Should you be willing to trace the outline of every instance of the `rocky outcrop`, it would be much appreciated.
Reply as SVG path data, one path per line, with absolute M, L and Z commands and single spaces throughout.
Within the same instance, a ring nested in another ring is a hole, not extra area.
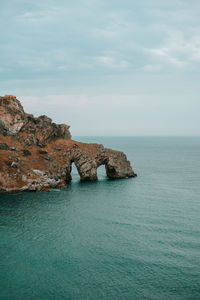
M 52 140 L 59 138 L 68 139 L 72 138 L 71 137 L 71 133 L 70 135 L 69 128 L 70 126 L 63 124 L 58 124 L 52 123 L 52 120 L 48 117 L 44 115 L 34 119 L 33 115 L 27 115 L 26 113 L 26 121 L 18 134 L 18 137 L 21 143 L 25 146 L 31 147 L 34 144 L 41 147 L 45 147 L 46 144 Z
M 19 101 L 15 97 L 11 95 L 8 95 L 4 97 L 0 97 L 0 129 L 3 134 L 4 135 L 8 135 L 17 134 L 25 123 L 25 114 L 22 106 Z
M 97 168 L 101 165 L 105 165 L 106 173 L 108 177 L 112 179 L 134 177 L 136 176 L 125 154 L 122 152 L 104 148 L 103 145 L 82 143 L 72 140 L 69 130 L 69 126 L 63 124 L 59 125 L 53 123 L 51 119 L 46 116 L 35 117 L 25 113 L 19 101 L 14 96 L 0 97 L 0 192 L 27 191 L 35 191 L 48 190 L 55 187 L 64 187 L 71 179 L 72 162 L 75 164 L 82 181 L 91 180 L 97 180 Z
M 25 146 L 30 147 L 34 144 L 43 147 L 52 140 L 57 138 L 70 139 L 71 135 L 69 131 L 70 126 L 63 124 L 57 124 L 53 123 L 51 119 L 45 115 L 35 118 L 33 115 L 25 113 L 21 104 L 16 98 L 15 96 L 8 95 L 0 98 L 0 132 L 5 136 L 9 135 L 13 135 Z

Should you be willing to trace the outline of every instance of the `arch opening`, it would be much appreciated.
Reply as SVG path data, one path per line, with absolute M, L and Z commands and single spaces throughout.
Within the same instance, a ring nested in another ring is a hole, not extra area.
M 80 175 L 76 166 L 75 162 L 73 161 L 71 161 L 71 171 L 70 169 L 71 180 L 76 181 L 80 181 Z
M 106 166 L 104 162 L 103 164 L 99 165 L 97 169 L 97 174 L 98 180 L 103 180 L 107 179 L 107 177 Z

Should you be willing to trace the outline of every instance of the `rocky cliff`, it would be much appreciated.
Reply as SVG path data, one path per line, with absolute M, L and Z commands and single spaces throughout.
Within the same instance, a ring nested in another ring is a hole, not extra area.
M 21 104 L 13 95 L 7 95 L 0 98 L 0 192 L 27 191 L 33 191 L 48 190 L 54 187 L 64 187 L 71 179 L 72 162 L 76 165 L 81 180 L 97 180 L 97 168 L 101 165 L 105 165 L 107 176 L 110 178 L 122 178 L 135 177 L 136 175 L 133 171 L 131 166 L 124 153 L 110 149 L 104 148 L 103 145 L 82 143 L 72 140 L 68 125 L 53 123 L 51 119 L 46 116 L 34 117 L 33 115 L 25 113 Z

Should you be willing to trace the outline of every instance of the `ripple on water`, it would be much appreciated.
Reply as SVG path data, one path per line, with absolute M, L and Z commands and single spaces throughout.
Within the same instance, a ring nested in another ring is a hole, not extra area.
M 125 151 L 139 176 L 133 179 L 125 180 L 105 180 L 105 168 L 98 169 L 99 182 L 80 183 L 77 171 L 73 170 L 73 182 L 66 188 L 52 190 L 48 193 L 20 193 L 0 196 L 1 230 L 1 275 L 2 299 L 115 299 L 200 299 L 200 274 L 199 240 L 200 232 L 199 226 L 200 204 L 199 197 L 200 191 L 199 182 L 200 178 L 199 169 L 200 139 L 140 138 L 99 138 L 99 142 L 108 147 L 119 149 Z

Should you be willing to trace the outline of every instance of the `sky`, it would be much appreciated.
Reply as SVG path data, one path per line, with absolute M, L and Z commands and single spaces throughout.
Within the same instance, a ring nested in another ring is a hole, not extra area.
M 72 136 L 191 136 L 200 135 L 200 0 L 78 0 L 74 1 L 58 0 L 37 1 L 33 0 L 0 0 L 0 94 L 14 94 L 22 103 L 26 111 L 37 115 L 46 114 L 58 123 L 70 124 Z

